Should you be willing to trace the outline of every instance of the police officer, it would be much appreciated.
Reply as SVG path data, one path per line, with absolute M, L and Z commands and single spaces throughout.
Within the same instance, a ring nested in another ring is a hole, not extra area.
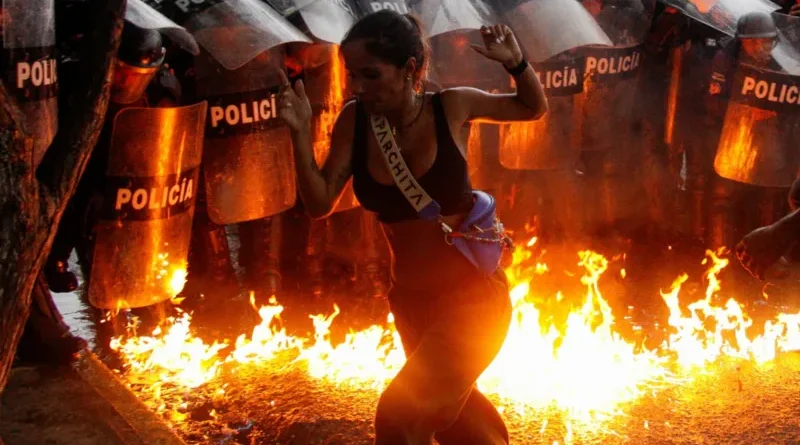
M 769 224 L 781 211 L 786 189 L 774 187 L 762 187 L 733 181 L 714 174 L 710 199 L 709 222 L 711 247 L 731 247 L 752 222 L 749 218 L 755 213 L 757 218 L 755 225 Z M 729 43 L 715 58 L 709 94 L 723 100 L 729 98 L 734 71 L 741 62 L 752 66 L 778 72 L 782 71 L 781 66 L 772 58 L 771 53 L 777 42 L 777 29 L 771 15 L 763 12 L 751 12 L 738 19 L 735 40 Z M 756 120 L 773 118 L 774 112 L 752 108 Z M 752 203 L 758 203 L 758 212 L 751 212 Z M 718 112 L 724 117 L 726 108 L 719 108 Z M 761 149 L 780 149 L 780 147 L 764 147 Z
M 175 78 L 162 64 L 165 52 L 159 31 L 140 28 L 125 21 L 112 81 L 110 99 L 103 128 L 95 148 L 74 195 L 65 211 L 45 267 L 45 272 L 50 289 L 56 292 L 68 292 L 78 287 L 75 274 L 68 270 L 67 261 L 72 250 L 76 248 L 84 275 L 87 279 L 91 268 L 94 236 L 91 231 L 99 209 L 103 181 L 108 163 L 113 118 L 123 108 L 137 106 L 170 106 L 180 101 L 180 86 Z
M 232 297 L 239 292 L 231 256 L 230 244 L 225 226 L 215 223 L 208 217 L 205 178 L 201 163 L 196 190 L 196 199 L 189 254 L 187 283 L 182 294 L 190 298 L 185 302 L 191 305 L 192 299 L 200 294 L 208 295 L 213 287 L 215 294 Z M 178 44 L 174 43 L 168 47 L 165 61 L 181 85 L 183 103 L 196 103 L 198 99 L 196 88 L 195 56 L 185 51 Z M 239 258 L 241 264 L 241 254 Z

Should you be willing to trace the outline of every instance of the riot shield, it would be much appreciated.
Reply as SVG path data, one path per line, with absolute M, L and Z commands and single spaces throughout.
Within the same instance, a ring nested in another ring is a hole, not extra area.
M 425 35 L 432 37 L 451 32 L 466 30 L 477 30 L 484 25 L 493 25 L 499 23 L 499 19 L 495 11 L 489 3 L 483 0 L 415 0 L 409 2 L 412 10 L 422 21 Z
M 89 290 L 89 301 L 94 307 L 105 309 L 136 308 L 159 303 L 175 296 L 182 290 L 185 278 L 198 178 L 198 169 L 201 161 L 206 102 L 177 108 L 125 108 L 114 119 L 101 218 L 96 225 L 96 239 Z
M 531 60 L 548 98 L 549 112 L 538 121 L 505 125 L 501 126 L 500 161 L 505 168 L 526 170 L 559 169 L 574 166 L 580 153 L 579 142 L 581 115 L 576 99 L 583 91 L 586 59 L 573 49 L 587 45 L 608 46 L 613 44 L 591 15 L 577 2 L 563 2 L 558 0 L 502 2 L 504 16 L 517 37 L 527 58 Z
M 57 64 L 55 50 L 54 0 L 3 0 L 2 28 L 3 34 L 3 62 L 6 69 L 4 80 L 9 93 L 15 97 L 21 110 L 25 116 L 27 130 L 33 137 L 33 164 L 38 167 L 58 128 L 58 105 L 57 101 L 58 87 Z
M 259 0 L 143 0 L 150 6 L 174 22 L 186 28 L 194 37 L 198 43 L 226 69 L 231 70 L 238 69 L 264 51 L 282 44 L 293 42 L 310 42 L 310 40 L 273 9 Z
M 778 10 L 779 6 L 767 0 L 659 0 L 667 5 L 680 10 L 687 16 L 731 37 L 735 36 L 738 19 L 747 13 L 759 11 L 768 13 Z
M 317 40 L 330 43 L 340 43 L 354 22 L 358 12 L 346 0 L 264 0 L 276 9 L 293 24 Z
M 331 138 L 335 123 L 343 106 L 350 96 L 346 70 L 337 45 L 327 44 L 320 44 L 325 46 L 326 63 L 315 62 L 306 65 L 304 70 L 305 76 L 304 82 L 306 93 L 312 105 L 314 116 L 312 122 L 313 142 L 316 165 L 323 166 L 329 153 Z M 342 196 L 333 211 L 338 212 L 352 209 L 360 205 L 355 196 L 352 186 L 352 181 L 349 181 L 344 190 Z
M 514 32 L 528 59 L 534 63 L 544 62 L 566 51 L 585 46 L 596 45 L 613 46 L 612 42 L 590 14 L 577 2 L 564 2 L 560 0 L 538 0 L 516 1 L 506 0 L 501 3 L 505 20 Z
M 778 38 L 771 55 L 778 65 L 787 73 L 794 75 L 800 75 L 800 18 L 773 12 L 772 16 L 778 30 Z
M 387 9 L 403 14 L 408 14 L 410 11 L 408 4 L 405 0 L 355 0 L 358 17 L 362 17 L 371 13 L 372 13 Z
M 722 177 L 744 183 L 768 187 L 790 187 L 798 175 L 800 153 L 797 146 L 798 129 L 800 125 L 800 77 L 743 64 L 738 65 L 733 81 L 730 101 L 725 116 L 725 120 L 714 163 L 715 170 Z
M 194 55 L 199 55 L 199 48 L 197 43 L 193 36 L 184 28 L 178 25 L 154 9 L 149 6 L 142 0 L 128 0 L 125 13 L 125 19 L 140 28 L 157 30 L 167 36 L 172 40 L 177 43 L 185 50 Z
M 500 20 L 495 11 L 488 3 L 482 0 L 415 0 L 407 3 L 411 12 L 420 18 L 423 26 L 423 33 L 430 38 L 431 56 L 429 67 L 429 80 L 443 88 L 454 86 L 470 86 L 490 91 L 508 88 L 508 76 L 500 64 L 487 59 L 470 48 L 471 44 L 483 45 L 479 30 L 481 26 L 497 24 Z
M 235 71 L 226 70 L 204 52 L 195 59 L 198 96 L 208 101 L 203 161 L 208 213 L 211 220 L 218 224 L 229 224 L 259 219 L 277 214 L 293 206 L 296 199 L 296 190 L 292 146 L 288 129 L 277 116 L 276 95 L 279 84 L 278 70 L 283 69 L 284 61 L 283 47 L 262 53 L 246 65 Z
M 547 114 L 537 121 L 502 125 L 500 132 L 500 162 L 506 168 L 516 170 L 541 170 L 572 168 L 577 163 L 580 153 L 581 108 L 576 105 L 576 97 L 583 92 L 585 58 L 573 51 L 534 66 L 548 98 L 549 110 Z
M 642 44 L 651 19 L 651 12 L 642 0 L 621 0 L 614 2 L 607 2 L 598 8 L 595 19 L 615 46 L 609 48 L 593 46 L 581 48 L 581 52 L 586 58 L 584 94 L 582 98 L 583 103 L 581 148 L 585 151 L 609 151 L 613 148 L 625 144 L 625 139 L 630 133 L 630 125 L 634 102 L 636 97 L 637 79 L 643 53 Z

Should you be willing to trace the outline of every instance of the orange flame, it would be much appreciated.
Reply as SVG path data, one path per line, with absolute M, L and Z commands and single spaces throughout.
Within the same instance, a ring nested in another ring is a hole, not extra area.
M 682 273 L 662 297 L 669 310 L 668 337 L 660 347 L 650 350 L 619 335 L 615 330 L 616 322 L 610 306 L 601 293 L 599 278 L 608 270 L 609 260 L 596 252 L 580 251 L 578 265 L 585 271 L 579 278 L 586 291 L 579 305 L 572 307 L 561 291 L 548 300 L 536 294 L 535 279 L 551 272 L 543 261 L 544 250 L 537 250 L 537 238 L 533 239 L 516 247 L 506 274 L 512 286 L 509 296 L 513 305 L 513 316 L 508 336 L 498 356 L 477 382 L 481 390 L 497 397 L 502 403 L 502 409 L 522 413 L 526 410 L 552 406 L 560 407 L 566 414 L 566 439 L 570 439 L 577 426 L 588 428 L 619 413 L 619 406 L 667 384 L 690 379 L 692 370 L 725 358 L 763 363 L 773 359 L 780 352 L 800 349 L 800 314 L 782 314 L 764 324 L 763 334 L 751 335 L 752 321 L 734 298 L 722 299 L 719 274 L 728 264 L 725 251 L 707 252 L 707 290 L 704 298 L 688 305 L 685 311 L 679 302 L 679 292 L 689 276 Z M 215 382 L 224 366 L 234 376 L 238 367 L 246 364 L 258 366 L 270 364 L 280 355 L 292 355 L 295 364 L 304 366 L 310 376 L 357 390 L 380 391 L 404 364 L 404 356 L 401 343 L 390 315 L 387 324 L 349 333 L 341 344 L 331 342 L 330 328 L 340 309 L 335 305 L 332 315 L 311 315 L 315 333 L 313 338 L 293 337 L 276 324 L 283 309 L 273 297 L 268 305 L 259 309 L 262 320 L 249 337 L 244 334 L 237 339 L 231 354 L 223 360 L 217 353 L 232 346 L 224 342 L 207 345 L 190 334 L 188 314 L 173 320 L 167 330 L 157 330 L 149 337 L 114 338 L 111 345 L 125 359 L 127 380 L 139 382 L 151 375 L 158 379 L 148 390 L 155 398 L 149 402 L 162 406 L 160 387 L 165 381 L 188 388 Z M 545 302 L 552 307 L 569 309 L 565 322 L 557 324 L 545 318 L 546 312 L 537 302 Z
M 344 93 L 347 88 L 344 63 L 340 55 L 340 50 L 338 46 L 332 44 L 331 49 L 331 60 L 329 64 L 329 84 L 328 91 L 322 111 L 319 117 L 317 129 L 314 141 L 314 145 L 315 159 L 319 165 L 324 161 L 328 154 L 330 144 L 330 140 L 336 120 L 344 103 Z

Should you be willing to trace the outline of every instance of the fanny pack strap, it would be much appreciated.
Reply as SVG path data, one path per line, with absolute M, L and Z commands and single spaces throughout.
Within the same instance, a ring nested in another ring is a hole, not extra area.
M 427 194 L 412 175 L 410 170 L 406 164 L 392 133 L 391 128 L 386 117 L 381 115 L 370 115 L 370 122 L 381 153 L 396 185 L 422 219 L 429 220 L 439 220 L 441 215 L 441 206 Z

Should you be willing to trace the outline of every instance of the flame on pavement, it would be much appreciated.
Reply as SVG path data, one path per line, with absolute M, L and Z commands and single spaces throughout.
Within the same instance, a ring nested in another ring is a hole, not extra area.
M 480 390 L 499 397 L 505 410 L 523 411 L 530 408 L 553 407 L 564 410 L 575 421 L 590 421 L 614 415 L 622 405 L 662 386 L 692 376 L 690 371 L 726 357 L 763 363 L 773 359 L 778 352 L 800 349 L 800 314 L 782 314 L 764 324 L 763 334 L 749 335 L 753 323 L 736 300 L 730 298 L 721 303 L 719 274 L 729 263 L 719 252 L 707 252 L 706 297 L 683 307 L 679 300 L 680 289 L 689 277 L 683 273 L 661 297 L 670 311 L 667 337 L 659 347 L 649 351 L 639 342 L 624 338 L 616 331 L 617 323 L 598 283 L 610 261 L 596 252 L 583 251 L 578 254 L 585 294 L 568 305 L 568 297 L 559 292 L 551 296 L 536 295 L 536 278 L 552 272 L 533 251 L 535 238 L 516 247 L 506 274 L 512 286 L 510 294 L 514 309 L 510 331 L 501 352 L 479 380 Z M 404 363 L 401 343 L 390 316 L 385 325 L 374 325 L 363 331 L 349 333 L 339 345 L 331 341 L 330 328 L 340 310 L 336 305 L 330 315 L 311 315 L 315 333 L 311 339 L 290 336 L 277 322 L 283 309 L 273 297 L 269 304 L 257 309 L 263 321 L 248 335 L 242 334 L 234 343 L 218 342 L 208 345 L 191 334 L 189 314 L 171 320 L 168 328 L 154 331 L 151 336 L 116 337 L 110 345 L 124 358 L 126 378 L 134 381 L 145 375 L 157 376 L 157 386 L 167 382 L 180 387 L 193 388 L 216 381 L 224 368 L 226 377 L 240 366 L 269 364 L 280 354 L 291 354 L 295 364 L 304 366 L 310 376 L 357 390 L 381 391 Z M 548 306 L 569 308 L 565 322 L 554 322 L 536 302 L 548 301 Z M 567 422 L 568 434 L 573 427 Z

